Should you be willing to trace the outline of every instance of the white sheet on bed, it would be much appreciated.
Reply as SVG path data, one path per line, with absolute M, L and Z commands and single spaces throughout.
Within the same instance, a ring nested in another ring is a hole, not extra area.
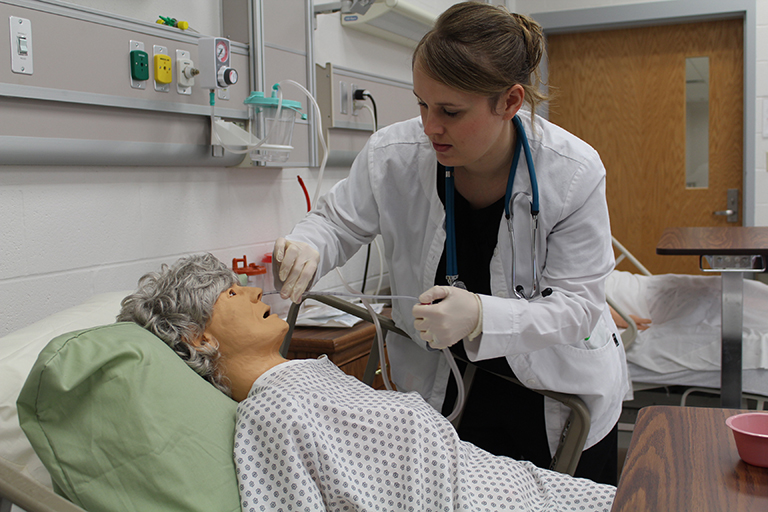
M 23 385 L 40 351 L 54 338 L 65 333 L 91 327 L 113 323 L 120 309 L 120 301 L 131 291 L 122 291 L 96 295 L 79 305 L 54 314 L 31 325 L 0 338 L 0 457 L 14 464 L 26 475 L 49 487 L 52 487 L 50 476 L 35 453 L 19 425 L 16 405 L 16 401 Z
M 652 324 L 648 330 L 639 332 L 636 340 L 627 351 L 627 360 L 633 364 L 654 372 L 664 374 L 688 370 L 701 371 L 719 371 L 721 347 L 721 281 L 719 276 L 700 276 L 669 274 L 646 276 L 619 271 L 613 271 L 606 284 L 606 293 L 626 312 L 645 318 L 651 318 Z M 752 280 L 744 280 L 743 369 L 768 369 L 768 285 Z

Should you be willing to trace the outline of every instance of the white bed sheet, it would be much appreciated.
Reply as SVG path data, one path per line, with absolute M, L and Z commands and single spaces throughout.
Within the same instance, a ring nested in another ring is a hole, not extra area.
M 701 387 L 719 389 L 721 384 L 720 362 L 721 340 L 721 280 L 719 276 L 697 276 L 669 274 L 650 276 L 614 271 L 606 283 L 606 292 L 625 312 L 653 320 L 649 330 L 639 332 L 637 338 L 627 351 L 628 368 L 632 382 L 665 386 Z M 742 388 L 744 392 L 768 396 L 768 285 L 755 280 L 744 280 L 744 311 Z
M 52 487 L 50 476 L 20 428 L 16 406 L 16 401 L 23 385 L 41 350 L 54 338 L 65 333 L 91 327 L 113 323 L 120 310 L 120 301 L 131 291 L 120 291 L 96 295 L 79 305 L 54 314 L 26 327 L 0 338 L 0 456 L 17 467 L 21 472 L 48 487 Z
M 627 361 L 654 373 L 671 375 L 688 370 L 719 372 L 721 347 L 721 281 L 719 276 L 700 276 L 669 274 L 649 276 L 638 275 L 626 272 L 614 271 L 606 283 L 606 293 L 625 312 L 652 320 L 650 328 L 637 334 L 637 338 L 627 351 Z M 743 354 L 743 366 L 745 370 L 768 369 L 768 285 L 752 280 L 744 280 Z
M 630 376 L 633 383 L 656 384 L 660 386 L 679 386 L 712 388 L 716 390 L 720 388 L 721 375 L 719 371 L 705 371 L 683 370 L 667 373 L 660 373 L 649 370 L 629 362 L 628 367 Z M 742 370 L 742 392 L 768 396 L 768 370 L 762 369 Z

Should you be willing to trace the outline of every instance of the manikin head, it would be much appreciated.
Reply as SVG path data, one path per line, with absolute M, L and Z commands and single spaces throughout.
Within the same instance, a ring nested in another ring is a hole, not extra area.
M 233 396 L 233 384 L 243 377 L 240 363 L 263 359 L 270 360 L 279 356 L 278 350 L 289 326 L 276 315 L 270 315 L 270 308 L 261 301 L 262 289 L 240 286 L 236 275 L 210 253 L 182 258 L 171 266 L 163 265 L 159 272 L 148 273 L 140 279 L 137 291 L 124 299 L 117 320 L 134 322 L 148 330 L 164 341 L 195 371 L 227 395 Z

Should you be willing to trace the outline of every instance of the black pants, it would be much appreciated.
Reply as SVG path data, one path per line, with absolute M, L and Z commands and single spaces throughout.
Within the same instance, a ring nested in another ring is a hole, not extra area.
M 508 456 L 518 460 L 527 460 L 542 468 L 548 468 L 551 460 L 545 428 L 543 395 L 484 371 L 482 365 L 497 373 L 513 374 L 505 359 L 501 358 L 496 360 L 483 362 L 476 372 L 458 431 L 460 437 L 493 454 Z M 617 485 L 618 431 L 616 425 L 611 432 L 595 445 L 583 452 L 574 476 L 612 485 Z M 451 378 L 442 412 L 447 415 L 452 411 L 457 391 L 455 381 Z M 459 367 L 463 372 L 465 364 L 458 360 Z

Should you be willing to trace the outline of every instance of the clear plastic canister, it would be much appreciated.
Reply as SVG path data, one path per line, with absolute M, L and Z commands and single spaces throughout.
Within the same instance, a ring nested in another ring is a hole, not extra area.
M 270 162 L 283 162 L 287 161 L 293 148 L 291 144 L 293 131 L 296 115 L 300 113 L 302 107 L 300 102 L 283 99 L 278 113 L 278 106 L 280 102 L 277 93 L 277 84 L 273 88 L 271 97 L 265 97 L 263 92 L 255 91 L 243 102 L 249 107 L 253 133 L 259 140 L 267 138 L 261 146 L 250 153 L 251 159 L 255 161 Z

